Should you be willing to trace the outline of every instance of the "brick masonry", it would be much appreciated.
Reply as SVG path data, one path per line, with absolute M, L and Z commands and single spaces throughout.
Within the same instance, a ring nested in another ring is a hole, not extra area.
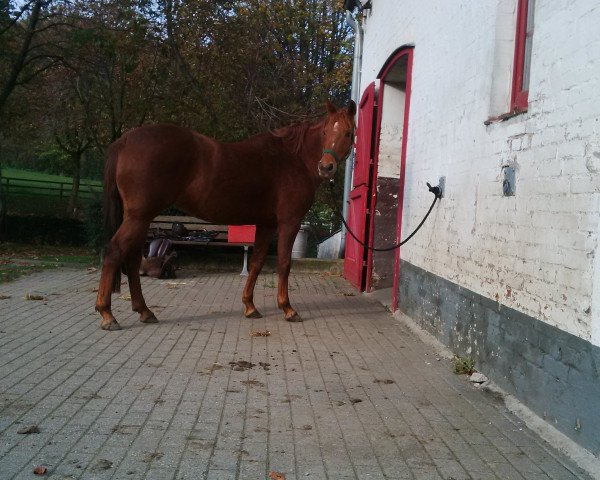
M 419 235 L 402 249 L 402 259 L 481 295 L 593 343 L 600 346 L 600 263 L 597 259 L 600 210 L 600 101 L 600 38 L 597 33 L 600 11 L 595 1 L 536 1 L 528 113 L 486 126 L 483 121 L 500 113 L 510 95 L 510 78 L 505 69 L 511 67 L 514 48 L 514 20 L 516 0 L 498 0 L 438 2 L 434 5 L 414 0 L 387 1 L 373 0 L 371 10 L 364 18 L 364 44 L 361 90 L 374 80 L 388 57 L 402 45 L 414 45 L 414 56 L 402 232 L 410 231 L 420 221 L 430 202 L 425 184 L 446 176 L 445 197 Z M 502 197 L 503 166 L 516 167 L 517 188 L 515 197 Z
M 431 201 L 425 182 L 435 183 L 443 175 L 446 179 L 444 197 L 418 235 L 401 249 L 401 308 L 458 352 L 472 352 L 493 379 L 523 400 L 530 408 L 595 453 L 600 451 L 598 440 L 598 349 L 600 345 L 600 134 L 600 39 L 598 32 L 600 9 L 595 1 L 536 0 L 528 111 L 503 121 L 484 125 L 486 120 L 508 111 L 511 85 L 517 0 L 492 0 L 425 3 L 414 0 L 372 1 L 372 9 L 363 14 L 364 40 L 361 90 L 374 80 L 389 56 L 401 46 L 414 46 L 402 231 L 409 232 L 420 222 Z M 503 171 L 509 166 L 516 171 L 516 195 L 502 196 Z M 383 153 L 395 145 L 385 128 L 379 137 Z
M 472 356 L 479 370 L 490 376 L 499 385 L 531 408 L 541 417 L 596 455 L 600 455 L 600 370 L 600 347 L 594 346 L 578 337 L 466 289 L 405 262 L 401 262 L 400 309 L 460 356 Z
M 252 320 L 243 318 L 240 300 L 244 279 L 235 273 L 197 273 L 182 271 L 174 282 L 143 278 L 145 296 L 161 321 L 155 325 L 140 325 L 127 300 L 114 295 L 114 312 L 125 329 L 118 332 L 103 332 L 94 309 L 98 273 L 55 269 L 0 286 L 0 441 L 0 479 L 32 479 L 35 465 L 46 465 L 48 479 L 265 479 L 270 471 L 283 472 L 287 480 L 320 479 L 588 479 L 584 472 L 525 427 L 497 398 L 472 386 L 464 376 L 453 375 L 450 362 L 425 345 L 378 303 L 353 293 L 351 286 L 339 277 L 323 274 L 298 274 L 290 276 L 291 300 L 306 320 L 302 323 L 286 323 L 275 305 L 276 276 L 267 273 L 257 280 L 256 303 L 266 317 Z M 18 434 L 20 428 L 37 424 L 40 434 Z M 251 369 L 232 368 L 231 361 L 255 363 Z M 249 332 L 269 330 L 270 337 L 252 337 Z M 26 293 L 41 295 L 45 300 L 24 300 Z

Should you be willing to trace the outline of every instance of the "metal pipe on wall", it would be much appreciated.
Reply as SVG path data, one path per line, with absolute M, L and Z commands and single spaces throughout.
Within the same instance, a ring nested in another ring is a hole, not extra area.
M 362 49 L 363 33 L 359 22 L 352 15 L 352 10 L 346 10 L 345 20 L 353 30 L 355 35 L 355 41 L 353 61 L 351 91 L 351 98 L 359 107 L 360 95 L 360 81 L 362 66 Z M 346 221 L 348 217 L 349 197 L 352 185 L 355 152 L 354 147 L 346 162 L 342 211 L 343 217 Z M 347 232 L 344 226 L 342 226 L 340 244 L 340 249 L 338 253 L 339 258 L 344 257 L 346 237 Z

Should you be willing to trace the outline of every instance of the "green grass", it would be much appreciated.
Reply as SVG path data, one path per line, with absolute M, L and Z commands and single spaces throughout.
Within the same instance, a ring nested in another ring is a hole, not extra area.
M 10 215 L 60 216 L 65 214 L 72 187 L 72 177 L 55 175 L 13 168 L 3 168 L 1 182 L 8 213 Z M 97 180 L 82 179 L 80 186 L 78 206 L 80 210 L 89 202 L 101 197 L 102 183 Z
M 474 361 L 471 356 L 463 357 L 458 356 L 454 358 L 454 373 L 459 374 L 464 374 L 471 375 L 475 371 L 474 366 Z
M 60 197 L 58 198 L 68 199 L 70 194 L 72 182 L 72 177 L 62 176 L 11 168 L 2 168 L 2 184 L 7 197 L 22 195 L 31 196 Z M 97 180 L 82 179 L 80 185 L 80 198 L 89 198 L 96 194 L 100 193 L 102 189 L 102 183 Z
M 87 266 L 92 266 L 99 263 L 98 256 L 94 255 L 63 255 L 53 256 L 45 255 L 39 257 L 39 260 L 45 262 L 56 262 L 62 264 L 79 264 Z
M 10 178 L 28 180 L 41 180 L 51 182 L 65 182 L 72 183 L 72 177 L 48 174 L 41 172 L 36 172 L 27 170 L 12 168 L 2 168 L 2 176 L 5 178 Z M 98 180 L 82 180 L 82 184 L 100 186 L 103 184 Z
M 5 264 L 0 264 L 0 284 L 10 282 L 22 276 L 39 271 L 50 267 L 45 265 L 27 265 Z
M 9 282 L 28 274 L 51 268 L 56 268 L 62 265 L 77 266 L 82 268 L 91 267 L 99 268 L 100 259 L 89 248 L 81 247 L 50 246 L 38 245 L 28 245 L 4 242 L 0 242 L 0 284 Z

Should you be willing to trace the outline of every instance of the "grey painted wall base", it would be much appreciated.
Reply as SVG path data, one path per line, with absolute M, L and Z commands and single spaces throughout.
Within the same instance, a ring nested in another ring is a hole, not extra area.
M 400 270 L 399 309 L 459 355 L 473 357 L 477 370 L 486 374 L 496 383 L 573 440 L 596 455 L 600 455 L 600 349 L 589 342 L 457 285 L 402 260 Z

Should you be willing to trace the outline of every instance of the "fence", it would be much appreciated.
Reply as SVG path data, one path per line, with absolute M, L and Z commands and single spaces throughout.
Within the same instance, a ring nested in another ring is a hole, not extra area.
M 16 178 L 2 176 L 1 181 L 2 189 L 7 198 L 14 195 L 37 196 L 44 196 L 53 197 L 60 200 L 67 200 L 70 196 L 72 188 L 72 182 L 66 181 Z M 102 192 L 102 185 L 98 184 L 81 183 L 79 190 L 79 197 L 81 200 L 92 198 Z

